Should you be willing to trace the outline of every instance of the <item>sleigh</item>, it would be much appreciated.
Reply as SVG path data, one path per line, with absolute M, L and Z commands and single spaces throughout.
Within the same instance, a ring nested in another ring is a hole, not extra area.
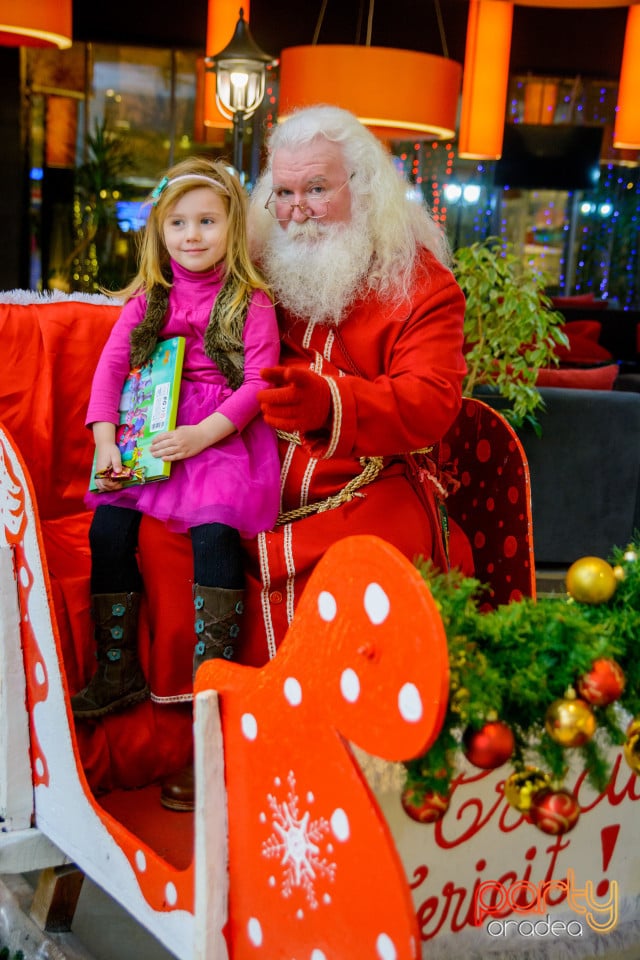
M 453 909 L 440 858 L 448 843 L 444 833 L 428 833 L 401 815 L 397 785 L 376 784 L 377 761 L 367 768 L 366 753 L 392 764 L 423 754 L 437 735 L 448 695 L 446 636 L 430 592 L 412 564 L 388 544 L 373 537 L 348 538 L 333 547 L 318 566 L 299 604 L 290 631 L 273 660 L 259 668 L 209 661 L 191 682 L 191 592 L 185 546 L 150 522 L 141 528 L 140 560 L 148 590 L 159 602 L 142 610 L 139 643 L 156 698 L 121 715 L 87 725 L 73 723 L 68 699 L 91 672 L 87 532 L 89 517 L 82 505 L 92 441 L 82 425 L 91 371 L 118 310 L 95 300 L 58 300 L 0 306 L 6 375 L 0 390 L 0 608 L 2 630 L 0 689 L 0 875 L 39 870 L 52 895 L 58 883 L 87 874 L 180 959 L 347 957 L 410 960 L 421 956 L 421 943 L 468 928 L 471 904 Z M 449 500 L 449 514 L 470 545 L 478 579 L 489 584 L 488 602 L 498 604 L 534 594 L 534 580 L 528 471 L 518 439 L 499 415 L 478 401 L 467 399 L 440 452 L 461 482 Z M 469 853 L 490 820 L 499 836 L 518 827 L 496 800 L 496 776 L 474 772 L 457 784 L 462 822 L 473 804 L 489 813 L 450 844 L 477 866 L 465 889 L 469 898 L 482 858 Z M 159 806 L 160 778 L 185 763 L 194 752 L 197 790 L 195 814 L 175 814 Z M 45 908 L 38 919 L 46 927 L 50 916 Z M 624 801 L 636 800 L 627 784 Z

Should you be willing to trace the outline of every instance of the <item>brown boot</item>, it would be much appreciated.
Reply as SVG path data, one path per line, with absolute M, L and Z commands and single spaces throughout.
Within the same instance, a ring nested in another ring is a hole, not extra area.
M 194 679 L 200 665 L 208 660 L 216 658 L 234 659 L 240 630 L 239 619 L 243 612 L 244 590 L 236 590 L 194 585 L 195 629 L 197 640 L 194 651 L 193 670 Z M 162 785 L 160 801 L 163 806 L 177 812 L 192 812 L 195 806 L 195 784 L 193 766 L 190 765 L 165 780 Z
M 137 632 L 140 595 L 136 593 L 118 593 L 114 594 L 97 594 L 92 597 L 92 610 L 95 623 L 96 656 L 98 661 L 97 670 L 85 688 L 71 697 L 71 708 L 75 718 L 96 718 L 127 707 L 145 699 L 149 696 L 149 688 L 138 659 L 137 646 Z
M 229 589 L 194 585 L 194 604 L 196 616 L 194 627 L 197 640 L 194 651 L 193 670 L 194 677 L 200 665 L 206 661 L 214 658 L 235 659 L 237 642 L 240 631 L 239 619 L 243 612 L 244 589 Z

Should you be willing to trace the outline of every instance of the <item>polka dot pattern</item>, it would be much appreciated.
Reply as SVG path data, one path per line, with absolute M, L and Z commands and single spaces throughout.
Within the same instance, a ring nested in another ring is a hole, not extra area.
M 250 918 L 248 925 L 248 936 L 250 941 L 254 946 L 258 947 L 262 945 L 262 928 L 260 922 L 255 918 Z
M 390 609 L 390 601 L 382 587 L 376 583 L 372 583 L 367 586 L 365 593 L 364 602 L 365 610 L 372 624 L 376 625 L 380 625 L 387 619 Z
M 298 706 L 302 701 L 302 688 L 300 683 L 295 677 L 289 677 L 285 680 L 284 689 L 284 697 L 291 706 Z
M 360 681 L 355 671 L 348 667 L 342 674 L 340 680 L 340 689 L 345 700 L 350 703 L 354 703 L 358 700 L 360 693 Z
M 394 944 L 390 937 L 385 933 L 381 933 L 378 937 L 376 943 L 376 950 L 380 960 L 397 960 L 398 954 Z
M 319 595 L 318 600 L 318 609 L 320 617 L 326 622 L 330 622 L 334 620 L 337 612 L 337 606 L 336 601 L 332 594 L 326 591 L 322 591 Z
M 409 682 L 404 684 L 399 693 L 398 702 L 399 713 L 407 722 L 414 723 L 420 720 L 423 714 L 423 709 L 422 700 L 418 688 L 412 683 Z
M 256 719 L 254 715 L 250 713 L 246 713 L 242 716 L 241 725 L 242 733 L 246 739 L 252 741 L 256 739 L 258 732 L 258 727 Z
M 350 837 L 350 830 L 348 817 L 346 813 L 343 809 L 336 809 L 331 817 L 331 828 L 334 834 L 339 841 L 344 842 Z
M 176 888 L 173 882 L 168 882 L 165 887 L 165 898 L 167 903 L 170 907 L 174 906 L 177 902 L 178 897 Z
M 459 481 L 459 488 L 451 493 L 447 501 L 448 512 L 462 529 L 472 547 L 476 579 L 490 585 L 489 605 L 495 606 L 509 602 L 516 597 L 532 596 L 534 591 L 534 571 L 531 532 L 530 487 L 526 457 L 519 440 L 510 425 L 494 410 L 479 400 L 467 398 L 463 402 L 462 412 L 441 444 L 441 461 L 443 470 Z

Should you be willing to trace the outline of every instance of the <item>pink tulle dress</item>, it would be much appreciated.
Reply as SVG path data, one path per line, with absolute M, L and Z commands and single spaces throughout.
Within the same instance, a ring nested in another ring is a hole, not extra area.
M 245 351 L 244 382 L 233 391 L 216 365 L 205 353 L 203 341 L 215 297 L 223 285 L 219 267 L 200 273 L 190 272 L 172 260 L 174 282 L 170 292 L 167 315 L 159 339 L 182 335 L 186 338 L 183 374 L 176 425 L 197 424 L 216 410 L 228 418 L 237 428 L 235 433 L 193 457 L 172 463 L 170 478 L 109 493 L 87 493 L 85 503 L 91 510 L 102 504 L 131 507 L 165 522 L 169 528 L 181 533 L 203 523 L 218 522 L 236 528 L 245 539 L 273 526 L 278 513 L 280 472 L 275 432 L 262 420 L 255 394 L 267 384 L 260 377 L 260 369 L 277 364 L 279 356 L 279 337 L 274 307 L 263 291 L 256 291 L 251 299 L 243 335 Z M 122 388 L 130 368 L 129 333 L 144 317 L 146 301 L 142 295 L 127 302 L 105 346 L 94 376 L 86 423 L 103 422 L 118 423 L 118 405 Z

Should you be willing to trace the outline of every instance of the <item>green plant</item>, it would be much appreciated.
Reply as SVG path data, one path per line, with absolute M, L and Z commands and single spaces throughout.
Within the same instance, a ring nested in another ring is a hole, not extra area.
M 468 371 L 464 386 L 464 393 L 470 396 L 478 385 L 492 387 L 508 401 L 508 409 L 502 412 L 516 426 L 528 419 L 535 422 L 535 413 L 544 403 L 535 386 L 537 373 L 540 368 L 558 364 L 554 349 L 559 344 L 567 345 L 567 340 L 561 328 L 564 321 L 561 314 L 553 310 L 551 302 L 544 292 L 546 280 L 544 275 L 526 266 L 512 244 L 505 243 L 495 237 L 461 248 L 454 253 L 454 273 L 466 297 L 464 330 Z
M 68 259 L 72 269 L 72 286 L 85 292 L 95 292 L 104 287 L 110 289 L 123 286 L 129 277 L 123 276 L 123 266 L 118 255 L 118 240 L 117 201 L 135 196 L 135 189 L 125 178 L 134 168 L 133 156 L 122 137 L 106 129 L 105 123 L 95 123 L 94 133 L 86 137 L 87 160 L 76 170 L 76 196 L 74 206 L 74 220 L 77 244 Z
M 607 602 L 581 602 L 569 593 L 553 597 L 527 598 L 488 610 L 483 607 L 481 584 L 454 571 L 438 573 L 429 561 L 417 564 L 436 602 L 447 634 L 450 672 L 450 694 L 442 728 L 436 741 L 422 757 L 407 763 L 408 781 L 420 798 L 428 791 L 446 793 L 460 768 L 465 746 L 463 733 L 467 728 L 478 729 L 488 720 L 501 720 L 514 732 L 515 750 L 510 762 L 513 770 L 521 770 L 530 764 L 548 771 L 554 780 L 562 781 L 569 771 L 571 759 L 583 770 L 592 786 L 602 791 L 611 773 L 612 760 L 608 749 L 626 742 L 630 717 L 640 718 L 640 662 L 636 652 L 640 625 L 640 541 L 637 536 L 626 548 L 615 548 L 610 559 L 616 590 Z M 592 701 L 599 735 L 567 750 L 552 739 L 544 722 L 550 705 L 579 683 L 579 679 L 599 658 L 614 658 L 627 680 L 616 703 Z

